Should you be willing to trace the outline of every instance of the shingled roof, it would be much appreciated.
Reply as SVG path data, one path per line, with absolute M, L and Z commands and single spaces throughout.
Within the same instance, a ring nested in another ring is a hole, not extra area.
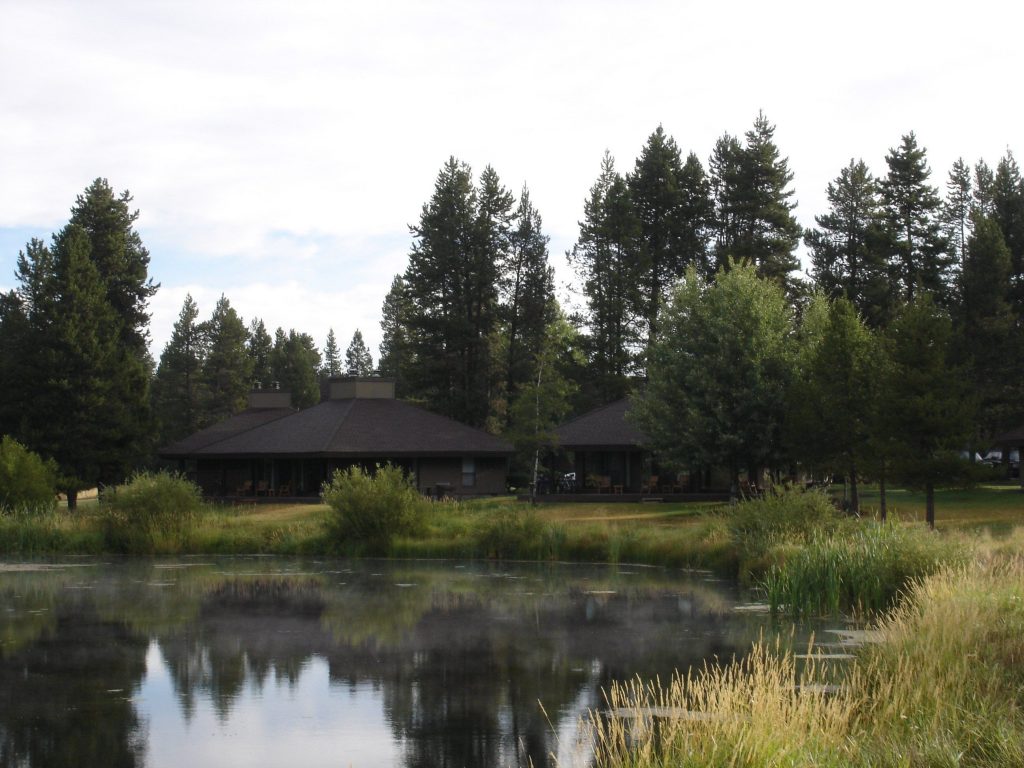
M 177 457 L 194 455 L 205 448 L 276 420 L 295 414 L 295 410 L 290 408 L 250 408 L 211 426 L 197 432 L 167 447 L 160 449 L 159 454 L 166 457 Z
M 164 456 L 192 456 L 198 458 L 312 456 L 345 458 L 427 456 L 510 456 L 515 450 L 509 443 L 487 433 L 398 400 L 348 398 L 328 400 L 310 408 L 243 429 L 228 428 L 220 439 L 197 441 L 202 432 L 160 452 Z M 234 421 L 250 412 L 244 412 L 228 421 Z M 180 450 L 186 442 L 190 450 Z
M 584 414 L 556 428 L 555 433 L 558 439 L 558 446 L 572 450 L 584 449 L 593 450 L 609 450 L 639 448 L 647 442 L 646 436 L 625 418 L 631 404 L 627 397 Z

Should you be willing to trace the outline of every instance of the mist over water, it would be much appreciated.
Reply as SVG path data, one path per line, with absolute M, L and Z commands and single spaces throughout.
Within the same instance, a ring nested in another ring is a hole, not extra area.
M 57 766 L 394 766 L 552 766 L 555 754 L 566 764 L 586 765 L 588 754 L 578 743 L 580 717 L 603 706 L 602 690 L 614 680 L 671 675 L 673 670 L 745 653 L 761 633 L 775 631 L 764 614 L 733 609 L 750 598 L 733 585 L 707 576 L 653 568 L 441 562 L 323 561 L 269 558 L 185 559 L 178 560 L 68 561 L 58 564 L 0 565 L 0 765 Z M 814 627 L 801 627 L 795 636 L 789 626 L 779 629 L 787 642 L 800 642 Z

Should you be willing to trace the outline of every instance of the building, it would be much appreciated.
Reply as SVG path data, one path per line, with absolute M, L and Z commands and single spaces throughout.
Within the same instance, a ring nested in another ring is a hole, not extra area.
M 272 390 L 252 392 L 247 410 L 158 451 L 161 457 L 178 463 L 179 470 L 195 480 L 207 497 L 257 496 L 318 497 L 321 486 L 336 470 L 355 465 L 370 468 L 386 462 L 400 466 L 412 477 L 419 491 L 431 495 L 475 496 L 505 493 L 509 460 L 515 451 L 509 443 L 482 431 L 395 399 L 395 380 L 375 377 L 342 377 L 330 379 L 328 400 L 299 412 L 291 408 L 289 394 Z

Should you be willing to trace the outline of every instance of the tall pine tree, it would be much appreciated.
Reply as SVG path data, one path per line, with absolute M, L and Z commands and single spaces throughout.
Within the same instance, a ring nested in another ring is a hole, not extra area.
M 805 241 L 811 253 L 812 274 L 817 286 L 831 298 L 843 297 L 850 301 L 861 315 L 874 327 L 884 324 L 889 314 L 890 304 L 888 277 L 886 269 L 886 243 L 876 183 L 866 164 L 861 160 L 852 160 L 828 186 L 827 193 L 830 209 L 828 213 L 814 217 L 819 228 L 806 231 Z
M 899 147 L 891 149 L 886 158 L 889 173 L 880 183 L 887 230 L 891 241 L 890 276 L 901 300 L 911 301 L 922 292 L 931 293 L 943 306 L 951 302 L 951 260 L 948 255 L 946 240 L 942 233 L 942 202 L 937 190 L 929 184 L 931 171 L 927 164 L 925 148 L 919 147 L 915 134 L 911 132 L 903 137 Z
M 803 232 L 792 213 L 795 206 L 790 200 L 794 193 L 790 187 L 793 177 L 786 158 L 782 157 L 774 140 L 775 126 L 770 123 L 763 113 L 759 113 L 752 128 L 746 133 L 744 145 L 728 135 L 722 137 L 716 145 L 711 162 L 713 192 L 715 196 L 716 228 L 718 232 L 716 256 L 719 267 L 728 267 L 731 259 L 753 263 L 757 268 L 759 276 L 771 279 L 790 290 L 794 288 L 791 273 L 800 266 L 795 251 Z
M 201 374 L 204 396 L 203 411 L 201 421 L 204 426 L 218 422 L 244 409 L 252 383 L 253 363 L 247 348 L 248 335 L 244 323 L 226 297 L 221 295 L 210 318 L 201 327 L 207 351 Z
M 360 330 L 356 329 L 345 354 L 345 374 L 352 376 L 370 376 L 373 372 L 373 364 L 372 357 L 365 343 Z
M 644 315 L 638 312 L 641 279 L 638 255 L 641 239 L 641 230 L 625 180 L 616 172 L 611 155 L 606 152 L 602 161 L 601 172 L 584 205 L 584 220 L 580 222 L 579 238 L 567 257 L 580 278 L 587 305 L 584 323 L 587 330 L 587 386 L 596 405 L 624 397 L 631 389 L 631 378 L 641 371 L 641 350 L 644 337 Z
M 282 389 L 290 393 L 293 406 L 300 409 L 309 407 L 319 402 L 321 394 L 319 379 L 321 359 L 313 339 L 309 334 L 297 332 L 291 328 L 287 334 L 279 327 L 275 333 L 275 341 L 271 356 L 271 365 L 272 377 Z
M 161 355 L 153 383 L 153 403 L 161 445 L 166 445 L 198 430 L 200 425 L 202 404 L 205 398 L 202 388 L 201 373 L 206 352 L 204 337 L 198 322 L 199 310 L 190 293 L 185 299 L 178 318 L 173 327 L 171 337 Z

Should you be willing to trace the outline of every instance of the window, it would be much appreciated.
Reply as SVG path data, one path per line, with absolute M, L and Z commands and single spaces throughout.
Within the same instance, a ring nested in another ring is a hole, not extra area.
M 475 459 L 471 458 L 463 458 L 462 463 L 462 487 L 471 487 L 475 485 Z

